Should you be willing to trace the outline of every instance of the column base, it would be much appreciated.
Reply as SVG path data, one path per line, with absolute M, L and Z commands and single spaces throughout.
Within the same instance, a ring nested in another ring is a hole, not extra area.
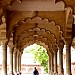
M 50 75 L 54 75 L 54 74 L 51 70 Z
M 59 73 L 61 74 L 57 74 L 60 75 L 65 75 L 63 73 Z

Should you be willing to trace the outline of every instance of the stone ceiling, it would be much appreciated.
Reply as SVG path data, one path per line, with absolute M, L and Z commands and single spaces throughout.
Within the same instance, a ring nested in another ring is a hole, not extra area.
M 72 41 L 72 45 L 74 45 L 74 41 L 73 39 L 75 36 L 74 28 L 75 29 L 73 18 L 74 18 L 75 8 L 75 0 L 1 0 L 0 3 L 0 21 L 1 27 L 0 25 L 1 30 L 0 35 L 1 35 L 0 37 L 3 38 L 7 38 L 9 42 L 10 41 L 13 41 L 13 43 L 18 49 L 22 48 L 23 50 L 23 48 L 28 46 L 28 45 L 36 43 L 37 44 L 42 45 L 48 50 L 52 51 L 51 48 L 53 48 L 54 49 L 59 47 L 63 45 L 64 42 L 65 44 L 67 40 L 68 42 Z M 9 39 L 12 38 L 12 40 Z M 55 51 L 57 51 L 56 49 Z

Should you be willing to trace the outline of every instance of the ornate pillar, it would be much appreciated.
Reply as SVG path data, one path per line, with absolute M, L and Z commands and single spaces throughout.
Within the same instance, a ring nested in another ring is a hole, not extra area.
M 7 40 L 3 40 L 2 43 L 2 75 L 7 75 Z
M 59 48 L 59 75 L 63 75 L 63 46 Z
M 14 61 L 13 68 L 14 73 L 17 73 L 17 53 L 16 48 L 14 48 L 14 52 L 13 57 L 14 60 L 13 63 Z
M 70 30 L 70 32 L 66 31 L 66 38 L 65 36 L 66 43 L 65 41 L 66 47 L 66 75 L 71 75 L 71 44 L 73 40 L 71 39 L 73 38 L 75 34 L 71 33 L 74 32 L 75 32 L 74 29 L 75 25 L 73 28 L 73 26 L 75 23 L 75 17 L 74 14 L 73 16 L 71 12 L 68 17 L 67 24 L 67 30 Z M 73 25 L 73 23 L 74 23 L 74 24 Z M 69 34 L 70 33 L 72 34 Z
M 12 43 L 10 43 L 8 44 L 9 48 L 10 60 L 10 68 L 9 66 L 10 74 L 14 73 L 13 72 L 13 50 L 14 48 Z
M 17 72 L 19 72 L 19 51 L 17 49 Z
M 59 52 L 59 74 L 63 74 L 63 51 L 62 53 L 63 49 L 60 49 Z
M 53 75 L 54 69 L 53 58 L 53 53 L 51 53 L 51 75 Z
M 22 55 L 20 51 L 19 58 L 19 72 L 21 72 L 21 55 Z
M 66 75 L 71 75 L 71 44 L 70 43 L 66 43 Z
M 54 75 L 57 75 L 57 53 L 58 52 L 54 51 Z
M 51 58 L 50 53 L 51 52 L 47 51 L 48 57 L 48 74 L 50 75 L 51 69 Z

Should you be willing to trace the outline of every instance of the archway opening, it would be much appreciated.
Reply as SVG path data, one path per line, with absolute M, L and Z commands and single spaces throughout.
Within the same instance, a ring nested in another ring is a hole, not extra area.
M 21 66 L 22 64 L 21 69 L 22 71 L 25 75 L 25 73 L 28 74 L 32 74 L 34 70 L 34 67 L 37 67 L 37 69 L 41 75 L 47 75 L 48 73 L 48 56 L 46 48 L 45 48 L 42 46 L 35 44 L 31 44 L 33 45 L 27 46 L 26 49 L 25 47 L 22 55 Z M 25 68 L 26 71 L 22 70 L 23 69 Z

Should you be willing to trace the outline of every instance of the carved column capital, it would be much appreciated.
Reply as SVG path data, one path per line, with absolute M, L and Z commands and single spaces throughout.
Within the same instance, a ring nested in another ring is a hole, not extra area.
M 8 46 L 12 49 L 14 46 L 12 42 L 8 42 Z
M 67 45 L 66 43 L 66 74 L 71 75 L 71 46 L 69 42 Z
M 64 47 L 64 43 L 60 43 L 59 46 L 59 52 L 61 49 L 62 51 Z
M 65 41 L 66 46 L 67 45 L 71 45 L 72 43 L 72 39 L 70 39 L 66 38 Z
M 14 53 L 18 51 L 17 50 L 14 46 Z
M 58 51 L 58 47 L 59 46 L 55 45 L 53 47 L 54 52 L 57 52 Z
M 0 39 L 1 40 L 1 44 L 5 44 L 8 43 L 8 39 Z

